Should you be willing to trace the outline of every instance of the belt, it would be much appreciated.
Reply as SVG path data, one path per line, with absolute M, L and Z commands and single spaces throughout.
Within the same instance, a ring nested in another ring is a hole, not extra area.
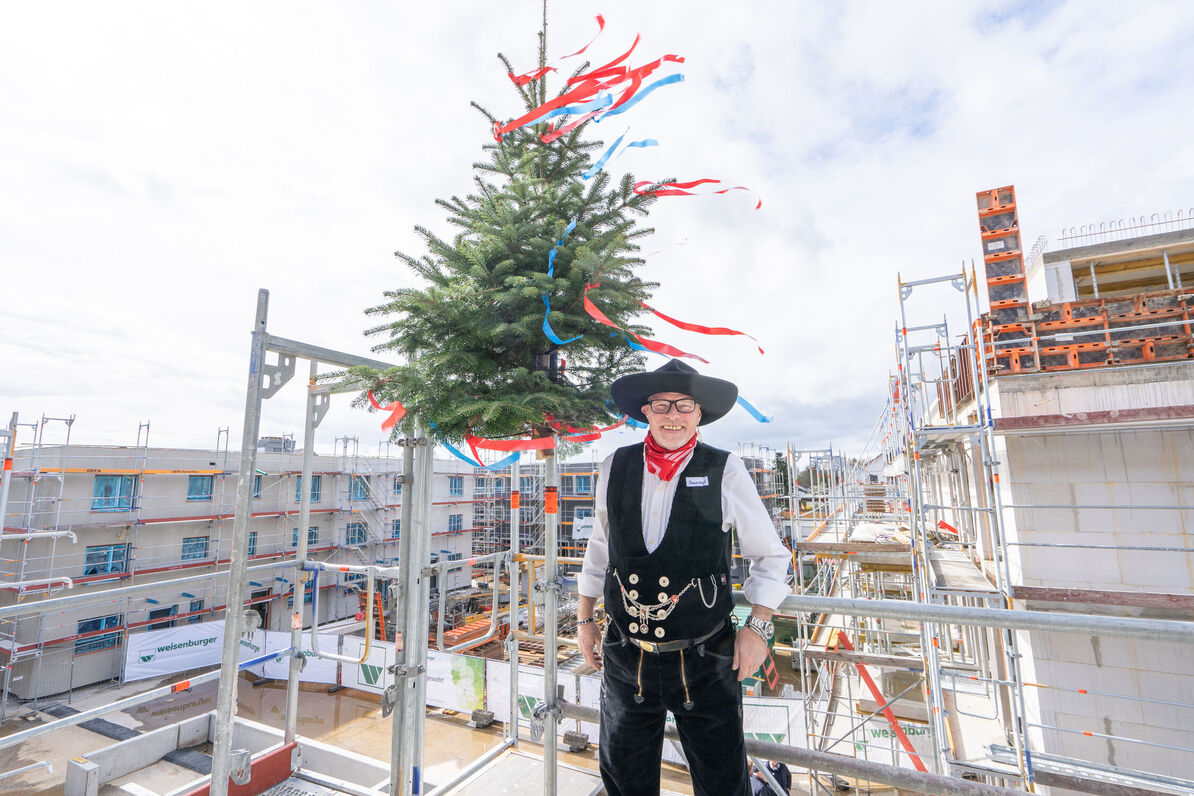
M 725 627 L 726 622 L 724 620 L 710 632 L 700 637 L 691 639 L 682 639 L 665 642 L 650 642 L 624 636 L 630 643 L 647 652 L 654 653 L 663 653 L 684 650 L 702 643 L 714 637 Z

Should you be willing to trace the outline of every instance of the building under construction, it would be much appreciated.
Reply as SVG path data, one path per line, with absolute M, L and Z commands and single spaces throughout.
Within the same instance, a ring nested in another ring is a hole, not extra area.
M 943 794 L 1194 793 L 1194 669 L 1188 661 L 1194 640 L 1194 339 L 1191 335 L 1194 223 L 1184 214 L 1071 232 L 1024 255 L 1016 195 L 1010 186 L 976 195 L 983 264 L 939 277 L 897 281 L 896 360 L 867 451 L 854 458 L 832 448 L 739 448 L 793 556 L 792 591 L 777 613 L 774 658 L 783 674 L 756 684 L 743 704 L 748 754 L 789 763 L 798 792 L 917 792 Z M 100 594 L 56 576 L 45 558 L 89 565 L 64 535 L 82 528 L 28 509 L 51 510 L 54 489 L 85 504 L 96 546 L 128 545 L 124 569 L 134 571 L 155 545 L 195 551 L 204 530 L 221 590 L 202 597 L 211 608 L 254 600 L 252 590 L 274 578 L 278 609 L 255 628 L 256 610 L 225 612 L 206 664 L 158 678 L 154 687 L 75 713 L 58 709 L 0 738 L 1 783 L 35 791 L 49 776 L 19 755 L 24 746 L 197 689 L 219 690 L 171 723 L 119 741 L 91 737 L 65 764 L 65 792 L 260 793 L 282 784 L 292 794 L 600 793 L 589 747 L 597 732 L 600 679 L 581 668 L 567 627 L 576 570 L 592 522 L 596 462 L 560 463 L 554 455 L 493 472 L 454 465 L 442 474 L 424 433 L 397 441 L 401 456 L 377 458 L 367 473 L 346 451 L 335 461 L 315 463 L 314 432 L 338 386 L 316 380 L 316 362 L 339 368 L 385 364 L 267 334 L 263 290 L 254 335 L 245 423 L 236 465 L 197 452 L 168 474 L 167 451 L 112 473 L 67 473 L 67 446 L 46 446 L 8 480 L 28 482 L 24 518 L 4 520 L 13 598 L 0 606 L 14 653 L 34 636 L 23 627 L 59 627 L 67 647 L 114 630 L 71 628 L 62 618 L 121 614 L 122 632 L 188 614 L 153 615 L 166 588 L 159 580 L 112 582 Z M 94 504 L 153 492 L 190 493 L 192 476 L 228 477 L 228 505 L 172 519 L 170 542 L 149 541 L 149 503 L 112 520 Z M 304 438 L 296 451 L 257 451 L 262 403 L 293 375 L 296 357 L 312 361 Z M 317 733 L 318 718 L 300 712 L 317 688 L 350 689 L 379 705 Z M 123 684 L 194 639 L 149 647 L 137 638 L 184 630 L 178 626 L 126 634 Z M 450 576 L 468 593 L 488 592 L 491 608 L 454 636 L 446 600 Z M 348 544 L 348 526 L 370 511 L 378 528 L 397 521 L 397 539 Z M 277 690 L 275 724 L 243 693 L 241 671 Z M 444 725 L 488 739 L 473 758 L 450 757 Z M 323 473 L 347 494 L 327 506 L 301 486 Z M 685 792 L 682 754 L 666 744 L 667 792 Z M 163 762 L 198 754 L 200 761 L 165 787 Z M 382 485 L 376 504 L 351 497 L 361 475 Z M 100 489 L 86 478 L 131 476 L 138 486 Z M 168 588 L 175 604 L 198 592 L 177 576 Z M 276 481 L 279 503 L 257 511 L 254 502 Z M 256 549 L 268 531 L 281 537 L 261 564 Z M 315 609 L 330 583 L 342 591 L 325 612 Z M 455 543 L 439 540 L 462 514 Z M 314 595 L 313 616 L 296 610 Z M 366 731 L 374 745 L 351 746 Z

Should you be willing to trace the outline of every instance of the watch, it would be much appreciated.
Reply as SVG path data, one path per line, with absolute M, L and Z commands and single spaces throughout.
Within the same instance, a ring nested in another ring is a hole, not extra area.
M 766 641 L 770 641 L 774 635 L 774 626 L 773 622 L 751 615 L 745 620 L 745 627 L 753 631 Z

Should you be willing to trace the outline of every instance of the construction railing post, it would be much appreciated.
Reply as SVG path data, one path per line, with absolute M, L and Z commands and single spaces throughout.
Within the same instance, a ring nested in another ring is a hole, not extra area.
M 304 611 L 306 582 L 310 575 L 304 569 L 307 556 L 310 513 L 314 436 L 317 421 L 315 384 L 318 364 L 311 360 L 308 388 L 305 405 L 306 409 L 303 440 L 302 473 L 299 481 L 301 496 L 291 623 L 291 647 L 302 652 L 302 619 Z M 297 733 L 299 675 L 303 662 L 301 655 L 297 654 L 291 658 L 288 672 L 284 743 L 294 741 Z M 319 624 L 312 601 L 312 625 Z
M 433 462 L 434 444 L 421 425 L 416 428 L 416 439 L 407 441 L 414 447 L 412 481 L 409 489 L 404 485 L 404 509 L 407 502 L 411 504 L 410 526 L 402 530 L 403 540 L 408 543 L 406 558 L 400 562 L 405 582 L 401 585 L 404 598 L 406 619 L 403 642 L 405 654 L 404 664 L 395 667 L 397 682 L 396 696 L 403 714 L 401 731 L 391 742 L 399 746 L 396 757 L 397 782 L 391 782 L 391 793 L 397 796 L 417 796 L 423 792 L 422 775 L 423 743 L 425 727 L 425 679 L 428 639 L 429 585 L 421 570 L 429 561 Z
M 409 635 L 408 621 L 413 601 L 410 597 L 413 526 L 415 494 L 412 490 L 415 446 L 408 442 L 403 446 L 402 493 L 400 521 L 399 558 L 400 577 L 394 590 L 396 608 L 394 625 L 400 632 L 400 639 L 396 639 L 394 690 L 395 702 L 392 718 L 391 743 L 391 776 L 389 793 L 394 796 L 410 792 L 404 785 L 409 782 L 410 758 L 405 740 L 411 708 L 407 693 L 407 682 L 398 674 L 406 664 L 413 640 Z
M 247 562 L 247 543 L 251 514 L 253 480 L 262 401 L 263 371 L 266 353 L 268 301 L 269 292 L 262 288 L 258 293 L 255 320 L 252 337 L 237 487 L 236 507 L 226 599 L 225 621 L 210 788 L 210 796 L 226 796 L 229 784 L 232 723 L 236 710 L 240 640 L 243 627 L 243 599 Z
M 509 587 L 510 591 L 509 608 L 509 634 L 507 639 L 510 682 L 510 716 L 507 725 L 507 735 L 513 746 L 518 746 L 520 715 L 518 702 L 519 682 L 519 643 L 517 635 L 520 623 L 520 581 L 521 565 L 516 559 L 519 553 L 520 543 L 520 506 L 521 502 L 520 479 L 520 459 L 516 458 L 510 466 L 510 546 Z M 498 577 L 496 564 L 494 570 L 494 577 Z M 499 606 L 492 608 L 496 612 Z
M 430 559 L 430 541 L 432 533 L 433 478 L 434 470 L 434 439 L 426 432 L 417 450 L 423 458 L 417 467 L 418 493 L 422 509 L 421 522 L 415 529 L 417 534 L 414 540 L 417 552 L 414 564 L 419 575 L 414 592 L 417 596 L 412 613 L 417 624 L 414 651 L 417 657 L 418 675 L 415 679 L 415 709 L 412 736 L 413 753 L 412 758 L 412 768 L 415 773 L 413 794 L 417 796 L 423 792 L 422 782 L 424 769 L 423 763 L 425 740 L 426 673 L 429 639 L 429 609 L 430 585 L 429 578 L 422 576 L 422 568 L 428 566 Z
M 555 796 L 557 783 L 557 726 L 559 715 L 557 691 L 558 669 L 558 600 L 559 596 L 558 555 L 558 494 L 559 478 L 558 459 L 555 450 L 550 450 L 545 459 L 544 511 L 545 515 L 545 556 L 543 580 L 545 653 L 544 666 L 544 695 L 545 705 L 543 745 L 544 759 L 544 796 Z

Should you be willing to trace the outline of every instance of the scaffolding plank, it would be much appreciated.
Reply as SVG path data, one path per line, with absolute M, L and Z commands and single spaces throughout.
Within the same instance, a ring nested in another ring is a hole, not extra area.
M 1176 609 L 1194 613 L 1194 594 L 1184 594 L 1141 592 L 1024 586 L 1013 586 L 1013 595 L 1014 599 L 1125 606 L 1151 608 Z
M 818 660 L 833 661 L 841 661 L 884 668 L 891 668 L 917 672 L 923 671 L 924 663 L 921 658 L 911 656 L 887 655 L 840 649 L 810 649 L 803 650 L 803 655 L 807 658 Z
M 999 594 L 998 590 L 983 574 L 964 551 L 935 549 L 927 552 L 936 588 L 951 591 L 961 591 L 988 594 Z
M 852 541 L 850 542 L 800 542 L 795 546 L 799 552 L 837 556 L 863 554 L 884 554 L 888 553 L 905 554 L 911 554 L 911 545 L 895 543 L 862 541 Z

